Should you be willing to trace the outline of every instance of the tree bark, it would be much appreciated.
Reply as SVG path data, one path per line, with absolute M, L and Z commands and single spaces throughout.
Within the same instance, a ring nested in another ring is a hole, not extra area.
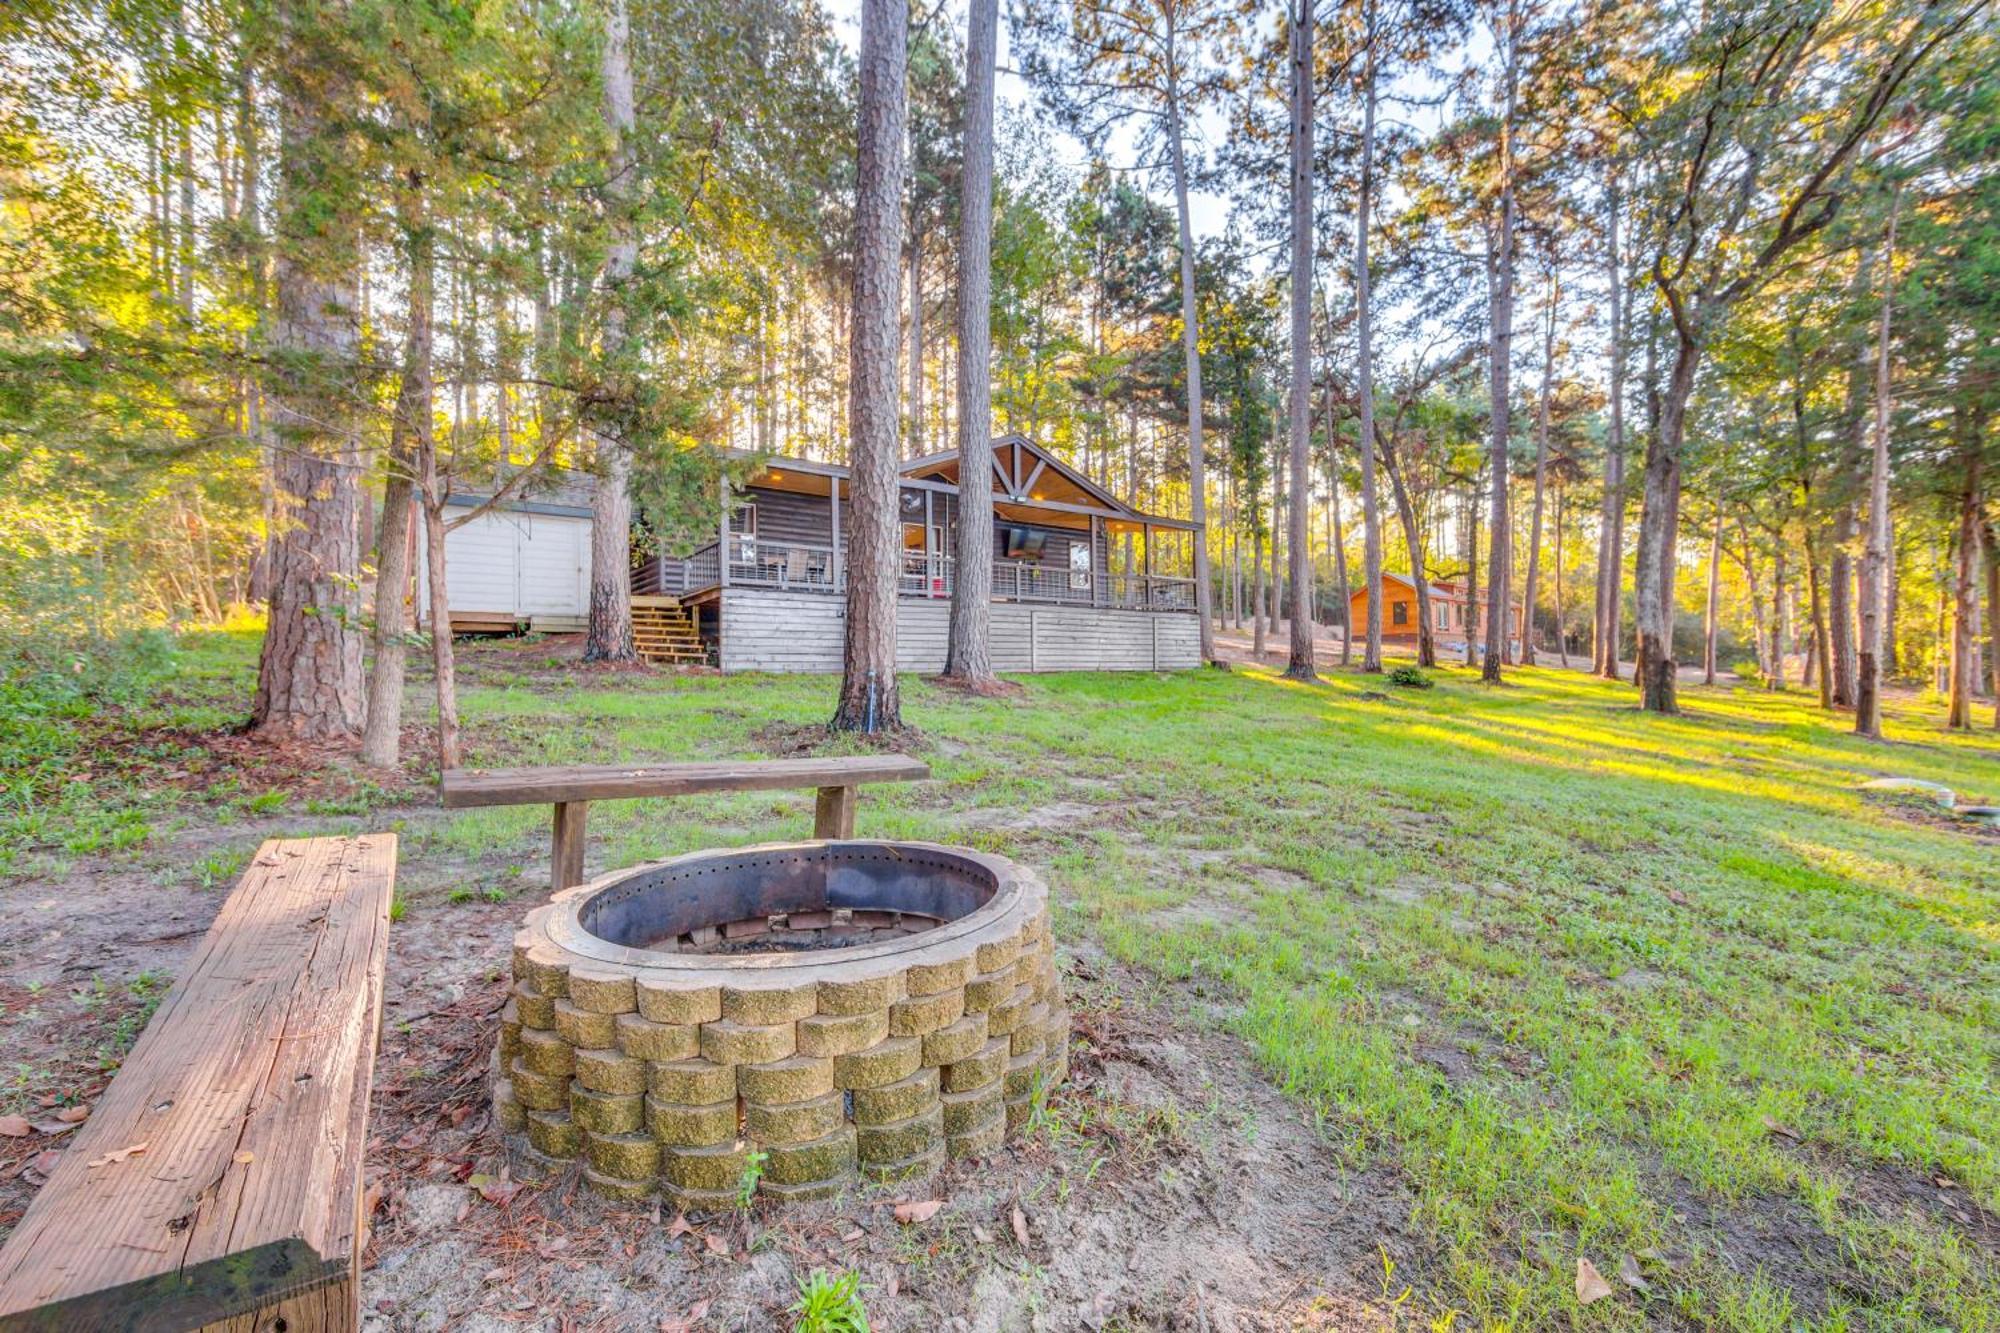
M 1384 434 L 1379 440 L 1384 468 L 1390 480 L 1392 495 L 1405 538 L 1407 557 L 1411 568 L 1418 623 L 1418 647 L 1417 664 L 1422 667 L 1437 666 L 1435 637 L 1423 531 L 1418 520 L 1399 457 L 1390 435 Z
M 1491 334 L 1489 352 L 1491 491 L 1489 593 L 1482 680 L 1495 685 L 1502 681 L 1501 667 L 1509 635 L 1511 539 L 1508 505 L 1508 453 L 1510 438 L 1510 379 L 1513 330 L 1514 230 L 1513 131 L 1519 52 L 1518 4 L 1511 0 L 1507 8 L 1506 50 L 1500 144 L 1500 212 L 1498 236 L 1489 256 Z
M 1699 361 L 1699 348 L 1685 330 L 1677 330 L 1676 355 L 1660 405 L 1657 429 L 1650 433 L 1647 448 L 1635 591 L 1639 637 L 1636 672 L 1640 684 L 1642 709 L 1668 714 L 1677 713 L 1676 664 L 1673 653 L 1675 549 L 1681 493 L 1681 465 L 1686 410 Z
M 1552 264 L 1550 274 L 1550 304 L 1544 334 L 1544 356 L 1537 414 L 1537 444 L 1530 531 L 1522 600 L 1521 661 L 1523 665 L 1536 665 L 1534 617 L 1537 603 L 1546 484 L 1547 480 L 1556 319 L 1560 290 L 1560 272 Z
M 1714 519 L 1709 553 L 1704 621 L 1704 684 L 1712 686 L 1716 683 L 1720 596 L 1720 573 L 1724 516 L 1719 502 Z
M 1892 195 L 1883 258 L 1883 291 L 1877 331 L 1867 537 L 1861 572 L 1861 632 L 1855 685 L 1856 733 L 1873 738 L 1881 737 L 1881 688 L 1885 622 L 1886 567 L 1890 558 L 1889 495 L 1890 476 L 1889 435 L 1892 384 L 1891 369 L 1891 338 L 1895 247 L 1900 188 Z
M 923 300 L 922 269 L 923 241 L 921 219 L 914 216 L 914 206 L 908 241 L 909 262 L 908 357 L 909 385 L 909 451 L 911 458 L 925 454 L 926 424 L 924 420 L 924 373 Z
M 1383 596 L 1381 515 L 1376 472 L 1372 287 L 1369 252 L 1370 217 L 1373 203 L 1377 105 L 1375 3 L 1370 0 L 1365 9 L 1365 60 L 1363 76 L 1363 129 L 1359 187 L 1356 206 L 1354 275 L 1356 307 L 1358 438 L 1364 531 L 1364 575 L 1366 590 L 1362 671 L 1373 673 L 1382 671 L 1382 600 Z
M 374 656 L 362 750 L 362 763 L 381 769 L 399 765 L 402 700 L 406 671 L 408 616 L 405 601 L 411 583 L 409 554 L 413 512 L 413 440 L 432 430 L 432 354 L 433 246 L 421 193 L 423 181 L 412 171 L 400 216 L 408 253 L 406 341 L 402 377 L 391 430 L 379 540 L 380 553 L 375 590 Z
M 1947 728 L 1970 729 L 1974 678 L 1976 587 L 1982 520 L 1980 484 L 1982 431 L 1976 417 L 1960 408 L 1962 478 L 1956 536 L 1948 678 Z
M 611 218 L 611 243 L 603 266 L 608 302 L 602 334 L 602 352 L 609 378 L 621 397 L 629 391 L 626 302 L 638 255 L 637 222 L 633 215 L 639 195 L 634 145 L 635 115 L 630 53 L 630 28 L 626 0 L 611 0 L 605 15 L 605 44 L 602 56 L 603 116 L 612 141 L 608 174 L 602 189 Z M 630 560 L 630 444 L 616 428 L 593 430 L 598 458 L 597 481 L 592 507 L 591 563 L 588 629 L 583 657 L 586 662 L 637 662 L 631 617 Z
M 1465 612 L 1466 628 L 1465 664 L 1469 667 L 1477 664 L 1480 639 L 1475 629 L 1479 596 L 1478 533 L 1478 495 L 1476 484 L 1467 506 L 1468 539 L 1466 549 L 1467 570 Z
M 1833 705 L 1831 672 L 1829 664 L 1830 645 L 1822 591 L 1822 564 L 1808 528 L 1806 550 L 1812 642 L 1812 655 L 1806 666 L 1807 683 L 1817 680 L 1822 709 L 1831 709 Z
M 958 288 L 958 405 L 959 496 L 955 570 L 946 675 L 978 686 L 994 680 L 989 641 L 993 549 L 990 342 L 992 195 L 994 144 L 994 97 L 998 0 L 971 0 L 969 15 Z
M 1329 507 L 1331 518 L 1330 526 L 1342 632 L 1340 663 L 1343 667 L 1350 665 L 1353 633 L 1351 588 L 1344 544 L 1344 533 L 1341 509 L 1340 470 L 1337 445 L 1337 427 L 1332 376 L 1329 370 L 1325 408 L 1325 425 L 1328 447 Z
M 1994 687 L 1995 710 L 1993 724 L 1995 730 L 2000 730 L 2000 544 L 1996 544 L 1994 524 L 1982 518 L 1980 525 L 1981 546 L 1987 557 L 1984 563 L 1986 604 L 1986 620 L 1989 637 L 1988 650 L 1995 676 Z
M 349 146 L 336 127 L 346 114 L 352 86 L 338 70 L 328 68 L 307 79 L 288 75 L 282 87 L 275 323 L 269 341 L 275 355 L 269 419 L 275 445 L 272 472 L 275 525 L 270 554 L 270 606 L 251 718 L 252 730 L 266 738 L 351 742 L 363 726 L 363 637 L 359 627 L 359 433 L 355 397 L 360 377 L 356 293 L 360 238 L 354 200 L 335 197 L 345 185 Z
M 1311 345 L 1310 334 L 1313 267 L 1314 71 L 1313 0 L 1292 0 L 1292 199 L 1290 461 L 1292 500 L 1289 531 L 1290 565 L 1290 652 L 1286 675 L 1295 680 L 1316 680 L 1313 614 L 1313 573 L 1310 550 Z
M 1607 169 L 1606 198 L 1610 335 L 1607 359 L 1609 364 L 1608 421 L 1599 534 L 1595 613 L 1593 619 L 1593 671 L 1604 679 L 1620 679 L 1619 650 L 1621 632 L 1625 462 L 1624 420 L 1625 370 L 1624 284 L 1619 243 L 1620 195 L 1615 164 Z
M 418 481 L 425 521 L 425 546 L 430 629 L 437 714 L 437 757 L 441 771 L 461 766 L 462 758 L 455 680 L 455 657 L 450 621 L 445 553 L 446 527 L 443 516 L 445 489 L 438 469 L 435 441 L 430 430 L 421 430 L 418 440 Z
M 906 110 L 906 7 L 891 0 L 863 0 L 855 235 L 851 306 L 849 420 L 851 459 L 847 617 L 842 683 L 832 727 L 871 732 L 902 728 L 896 668 L 898 560 L 898 307 Z
M 1180 100 L 1177 36 L 1169 6 L 1167 107 L 1169 150 L 1176 201 L 1180 267 L 1184 355 L 1187 381 L 1190 482 L 1190 517 L 1195 529 L 1191 537 L 1200 655 L 1204 663 L 1215 661 L 1214 638 L 1210 610 L 1211 590 L 1205 519 L 1206 487 L 1203 433 L 1203 404 L 1198 333 L 1194 243 L 1192 235 L 1182 110 Z

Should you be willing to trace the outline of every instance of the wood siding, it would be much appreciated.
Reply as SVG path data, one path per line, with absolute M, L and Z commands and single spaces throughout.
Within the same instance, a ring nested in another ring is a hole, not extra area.
M 1173 670 L 1194 668 L 1199 662 L 1198 628 L 1194 615 L 995 602 L 992 608 L 991 647 L 994 669 L 1005 672 L 1080 670 Z M 724 670 L 829 673 L 841 670 L 844 599 L 819 595 L 730 588 L 722 599 L 720 667 Z M 943 670 L 949 619 L 948 601 L 907 597 L 898 602 L 898 669 L 931 674 Z

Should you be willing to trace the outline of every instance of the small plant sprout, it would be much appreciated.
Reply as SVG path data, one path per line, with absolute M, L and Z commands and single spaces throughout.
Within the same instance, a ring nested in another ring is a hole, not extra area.
M 745 1155 L 743 1168 L 738 1181 L 736 1205 L 739 1210 L 747 1213 L 751 1206 L 757 1187 L 763 1176 L 765 1163 L 768 1159 L 768 1153 L 753 1148 Z
M 860 1292 L 859 1274 L 849 1271 L 834 1277 L 821 1269 L 816 1269 L 799 1284 L 799 1299 L 790 1309 L 795 1316 L 794 1333 L 868 1333 L 870 1327 Z

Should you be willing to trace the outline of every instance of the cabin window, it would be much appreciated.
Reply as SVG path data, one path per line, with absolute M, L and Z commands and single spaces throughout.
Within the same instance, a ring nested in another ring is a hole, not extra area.
M 1069 579 L 1069 587 L 1074 590 L 1087 590 L 1090 586 L 1091 567 L 1092 563 L 1090 545 L 1086 542 L 1072 541 L 1068 547 Z
M 1435 626 L 1439 629 L 1445 629 L 1449 627 L 1449 605 L 1440 601 L 1435 609 Z
M 739 563 L 754 563 L 756 559 L 757 517 L 757 507 L 755 503 L 745 503 L 736 507 L 729 519 L 728 528 L 737 549 L 734 559 Z
M 1393 625 L 1400 627 L 1405 626 L 1409 623 L 1409 603 L 1401 601 L 1391 603 Z

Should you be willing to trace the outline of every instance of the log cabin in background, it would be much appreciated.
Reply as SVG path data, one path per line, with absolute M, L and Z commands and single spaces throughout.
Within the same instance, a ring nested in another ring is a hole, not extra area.
M 1133 508 L 1025 437 L 1009 435 L 994 441 L 991 653 L 997 671 L 1190 669 L 1200 661 L 1192 566 L 1195 525 Z M 635 639 L 642 654 L 661 662 L 711 662 L 726 671 L 835 672 L 841 668 L 847 567 L 848 468 L 804 459 L 775 458 L 718 503 L 714 536 L 683 554 L 648 554 L 633 569 Z M 588 613 L 589 477 L 564 479 L 539 497 L 495 508 L 450 533 L 446 546 L 451 617 L 455 630 L 576 629 Z M 911 460 L 901 466 L 898 659 L 903 670 L 943 670 L 954 576 L 959 458 L 954 451 Z
M 1433 580 L 1428 587 L 1434 639 L 1440 648 L 1463 649 L 1469 627 L 1474 640 L 1483 640 L 1489 600 L 1483 588 L 1469 609 L 1465 585 L 1457 580 Z M 1415 643 L 1418 637 L 1419 609 L 1416 585 L 1408 575 L 1386 571 L 1382 575 L 1383 597 L 1382 634 L 1385 641 Z M 1350 624 L 1359 627 L 1366 624 L 1368 593 L 1364 582 L 1350 594 Z M 1519 609 L 1510 607 L 1508 635 L 1518 645 L 1521 623 Z

